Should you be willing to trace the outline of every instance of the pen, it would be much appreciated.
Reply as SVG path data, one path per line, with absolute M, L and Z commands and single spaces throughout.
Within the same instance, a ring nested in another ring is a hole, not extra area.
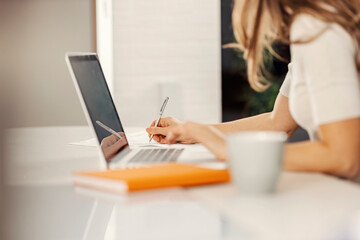
M 105 130 L 110 133 L 114 135 L 120 139 L 122 138 L 121 135 L 120 135 L 115 131 L 101 122 L 100 121 L 96 121 L 97 124 Z
M 159 117 L 156 122 L 154 127 L 157 127 L 159 123 L 164 111 L 166 106 L 169 99 L 169 97 L 165 97 L 167 98 L 165 99 L 160 110 Z M 149 140 L 149 144 L 150 143 L 154 135 L 155 134 L 152 134 Z

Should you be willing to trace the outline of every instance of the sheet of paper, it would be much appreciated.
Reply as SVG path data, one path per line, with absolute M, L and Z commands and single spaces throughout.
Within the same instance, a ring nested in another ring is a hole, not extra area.
M 156 142 L 153 140 L 150 144 L 148 134 L 144 131 L 138 131 L 136 132 L 127 134 L 127 136 L 129 143 L 132 148 L 145 147 L 166 147 L 166 145 L 163 145 Z M 96 147 L 98 144 L 96 138 L 89 138 L 91 139 L 87 139 L 76 142 L 72 142 L 68 144 L 73 145 L 74 145 L 90 147 Z
M 99 144 L 98 143 L 96 139 L 97 138 L 91 138 L 89 139 L 83 140 L 76 142 L 71 142 L 68 144 L 73 145 L 83 146 L 90 147 L 95 147 Z

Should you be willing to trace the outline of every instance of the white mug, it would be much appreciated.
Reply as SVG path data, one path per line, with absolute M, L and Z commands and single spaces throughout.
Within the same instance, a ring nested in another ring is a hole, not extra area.
M 267 131 L 247 131 L 245 132 L 237 132 L 228 136 L 227 141 L 228 154 L 230 170 L 232 181 L 241 193 L 258 194 L 266 194 L 274 192 L 276 184 L 282 169 L 283 149 L 284 143 L 287 138 L 287 134 L 283 132 Z

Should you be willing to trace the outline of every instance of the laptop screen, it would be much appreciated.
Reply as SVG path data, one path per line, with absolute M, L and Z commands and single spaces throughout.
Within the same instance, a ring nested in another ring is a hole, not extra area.
M 128 142 L 124 133 L 124 131 L 111 96 L 101 67 L 98 59 L 96 55 L 86 55 L 82 56 L 69 56 L 69 60 L 89 115 L 103 153 L 105 158 L 108 162 L 122 150 L 128 147 Z

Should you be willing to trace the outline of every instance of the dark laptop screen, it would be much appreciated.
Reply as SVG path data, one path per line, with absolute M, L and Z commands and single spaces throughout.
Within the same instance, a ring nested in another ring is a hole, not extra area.
M 79 87 L 99 142 L 101 144 L 101 148 L 107 161 L 108 161 L 121 150 L 129 146 L 122 126 L 111 96 L 100 64 L 96 55 L 86 55 L 84 56 L 70 56 L 69 60 Z M 108 131 L 109 129 L 113 130 L 123 138 L 120 139 Z

